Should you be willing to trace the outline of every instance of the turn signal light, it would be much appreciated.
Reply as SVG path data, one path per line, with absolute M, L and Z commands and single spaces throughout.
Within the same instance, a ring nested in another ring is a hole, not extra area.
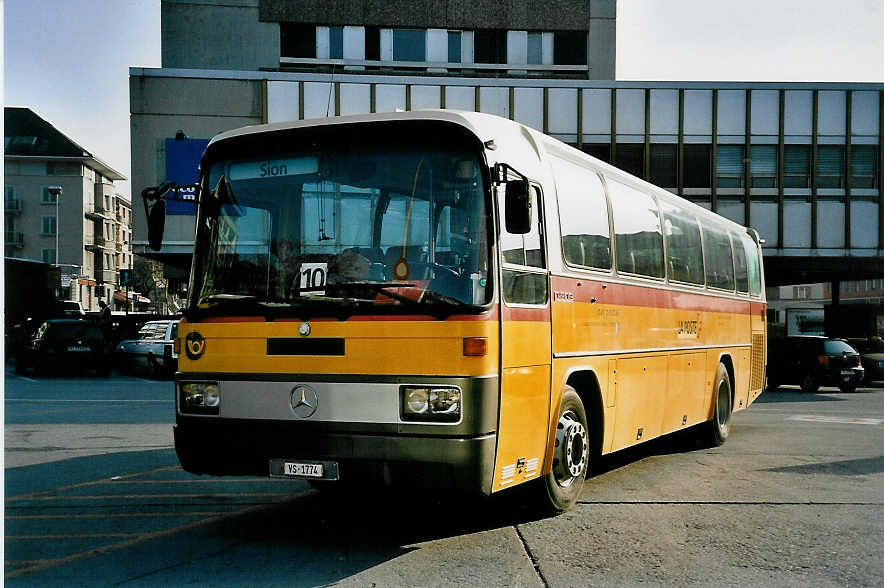
M 463 339 L 463 356 L 483 356 L 487 355 L 488 349 L 488 342 L 486 337 L 469 337 Z
M 822 355 L 818 356 L 818 362 L 822 365 L 828 367 L 829 363 L 829 357 L 825 355 Z

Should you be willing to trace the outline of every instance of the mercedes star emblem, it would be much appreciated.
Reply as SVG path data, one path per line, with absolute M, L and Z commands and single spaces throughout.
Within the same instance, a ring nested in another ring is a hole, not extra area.
M 312 387 L 304 385 L 297 385 L 291 392 L 290 401 L 293 413 L 299 418 L 306 419 L 314 415 L 318 408 L 319 400 L 317 392 Z

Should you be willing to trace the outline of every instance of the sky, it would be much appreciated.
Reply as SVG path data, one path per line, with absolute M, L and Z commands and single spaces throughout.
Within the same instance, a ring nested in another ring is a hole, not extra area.
M 829 81 L 884 82 L 884 0 L 618 0 L 617 5 L 617 80 L 735 81 Z M 130 176 L 128 67 L 160 67 L 160 0 L 0 0 L 4 14 L 4 105 L 30 107 L 81 146 L 125 176 Z M 129 182 L 117 182 L 118 192 L 130 195 Z

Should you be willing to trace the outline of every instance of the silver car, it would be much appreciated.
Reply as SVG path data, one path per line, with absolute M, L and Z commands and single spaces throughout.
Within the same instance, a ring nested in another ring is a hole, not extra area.
M 178 356 L 174 345 L 178 329 L 179 320 L 161 320 L 146 322 L 139 331 L 137 338 L 121 342 L 116 349 L 119 365 L 123 372 L 131 373 L 137 369 L 145 370 L 151 378 L 174 374 L 177 369 L 177 362 Z

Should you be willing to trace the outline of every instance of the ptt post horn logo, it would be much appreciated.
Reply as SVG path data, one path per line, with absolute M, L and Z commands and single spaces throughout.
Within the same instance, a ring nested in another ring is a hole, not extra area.
M 304 385 L 298 385 L 292 389 L 290 397 L 290 403 L 294 414 L 301 419 L 305 419 L 310 417 L 317 411 L 319 403 L 318 393 L 312 387 Z
M 195 331 L 187 334 L 185 341 L 185 350 L 189 359 L 193 360 L 197 360 L 204 354 L 206 347 L 206 341 L 200 333 Z

